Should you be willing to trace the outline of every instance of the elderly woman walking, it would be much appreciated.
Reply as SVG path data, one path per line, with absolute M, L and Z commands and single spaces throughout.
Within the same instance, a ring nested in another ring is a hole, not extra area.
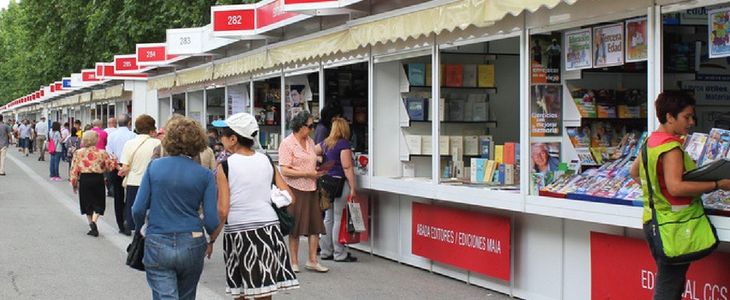
M 152 290 L 153 299 L 195 299 L 197 285 L 202 272 L 205 254 L 210 258 L 212 246 L 218 233 L 216 229 L 219 225 L 217 210 L 217 198 L 216 183 L 212 173 L 193 161 L 191 157 L 201 152 L 207 145 L 201 125 L 190 118 L 183 117 L 170 120 L 166 125 L 166 135 L 161 144 L 169 156 L 151 161 L 142 178 L 132 210 L 136 230 L 141 231 L 147 217 L 147 224 L 145 235 L 144 263 L 148 284 Z M 198 210 L 202 205 L 204 218 L 199 217 Z M 205 239 L 204 228 L 211 237 L 209 242 Z
M 114 170 L 117 163 L 104 151 L 101 151 L 96 148 L 98 137 L 97 133 L 90 131 L 86 131 L 83 135 L 81 144 L 83 148 L 78 149 L 74 154 L 72 164 L 71 175 L 71 183 L 74 193 L 79 193 L 80 207 L 81 214 L 86 214 L 89 223 L 90 231 L 86 234 L 96 237 L 99 235 L 97 224 L 99 216 L 104 214 L 106 201 L 105 196 L 105 190 L 103 173 Z
M 289 239 L 289 243 L 292 265 L 295 272 L 299 272 L 298 259 L 299 240 L 300 236 L 307 236 L 309 245 L 308 260 L 304 267 L 309 270 L 324 273 L 330 270 L 318 262 L 317 255 L 317 249 L 319 241 L 319 235 L 326 233 L 316 191 L 316 179 L 321 175 L 316 168 L 317 158 L 314 142 L 309 136 L 314 128 L 313 119 L 309 112 L 303 111 L 293 117 L 291 126 L 293 133 L 286 137 L 282 142 L 279 149 L 279 164 L 285 180 L 297 201 L 289 206 L 288 210 L 294 216 L 295 224 Z

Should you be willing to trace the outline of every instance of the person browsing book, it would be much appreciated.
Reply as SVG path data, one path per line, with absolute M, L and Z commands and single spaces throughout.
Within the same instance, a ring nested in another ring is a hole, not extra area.
M 684 92 L 678 91 L 665 91 L 658 96 L 655 102 L 657 117 L 660 123 L 659 128 L 650 135 L 646 142 L 647 150 L 648 172 L 644 170 L 641 153 L 631 166 L 631 175 L 636 182 L 641 182 L 643 186 L 644 197 L 643 226 L 652 255 L 655 259 L 657 266 L 657 276 L 653 299 L 681 299 L 685 284 L 686 274 L 690 264 L 668 264 L 658 258 L 657 252 L 662 250 L 653 247 L 652 222 L 652 209 L 649 204 L 652 199 L 658 215 L 670 215 L 688 207 L 695 201 L 701 201 L 699 195 L 719 189 L 730 190 L 730 178 L 711 182 L 687 181 L 683 180 L 683 172 L 695 169 L 695 164 L 683 150 L 681 136 L 687 135 L 690 128 L 694 125 L 695 101 L 691 96 Z M 652 194 L 648 192 L 647 182 L 651 182 Z

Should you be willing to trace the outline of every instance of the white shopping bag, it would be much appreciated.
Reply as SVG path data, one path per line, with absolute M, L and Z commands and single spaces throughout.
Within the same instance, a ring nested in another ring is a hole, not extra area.
M 353 225 L 356 232 L 363 232 L 367 230 L 365 226 L 361 208 L 359 203 L 355 202 L 348 202 L 348 211 L 350 215 L 351 221 Z

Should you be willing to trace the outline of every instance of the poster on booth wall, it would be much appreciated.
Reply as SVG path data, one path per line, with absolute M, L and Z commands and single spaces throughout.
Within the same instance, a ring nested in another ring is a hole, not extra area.
M 647 32 L 647 17 L 639 18 L 626 21 L 626 32 L 625 36 L 626 52 L 626 62 L 634 62 L 647 60 L 648 47 L 646 42 Z
M 644 239 L 631 238 L 595 232 L 590 233 L 590 245 L 591 299 L 651 299 L 657 284 L 656 264 Z M 687 273 L 682 296 L 682 300 L 717 299 L 730 299 L 730 272 L 727 272 L 727 267 L 730 263 L 730 253 L 716 251 L 710 255 L 693 263 Z
M 535 137 L 550 136 L 561 136 L 562 120 L 562 99 L 561 95 L 562 85 L 535 85 L 531 87 L 531 113 L 530 117 L 531 123 L 531 136 Z
M 555 84 L 560 83 L 561 53 L 560 33 L 555 33 L 546 35 L 535 35 L 531 36 L 531 46 L 530 50 L 531 64 L 531 84 Z
M 730 8 L 723 8 L 721 9 L 713 10 L 708 13 L 708 25 L 709 23 L 708 33 L 709 57 L 713 58 L 730 56 Z
M 576 70 L 590 68 L 592 67 L 591 34 L 591 28 L 587 28 L 583 29 L 565 32 L 564 36 L 565 48 L 565 70 Z
M 595 68 L 622 65 L 624 62 L 624 32 L 623 23 L 614 24 L 593 28 L 593 55 L 594 62 L 593 67 Z
M 241 89 L 233 88 L 228 89 L 228 115 L 232 115 L 238 113 L 245 112 L 245 109 L 248 105 L 249 99 L 248 95 L 248 91 L 246 87 L 242 87 Z
M 557 171 L 560 164 L 560 156 L 561 142 L 531 142 L 530 152 L 532 164 L 532 173 L 540 173 L 547 176 L 550 172 Z

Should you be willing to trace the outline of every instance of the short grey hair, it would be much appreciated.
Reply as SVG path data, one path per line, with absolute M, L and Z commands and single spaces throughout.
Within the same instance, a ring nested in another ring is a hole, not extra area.
M 119 127 L 128 127 L 130 122 L 130 117 L 129 115 L 125 113 L 118 116 L 116 120 Z
M 92 122 L 93 126 L 98 127 L 99 127 L 103 126 L 103 122 L 99 119 L 94 119 Z
M 306 124 L 310 118 L 312 118 L 311 114 L 307 111 L 306 110 L 302 110 L 302 111 L 293 116 L 291 122 L 291 128 L 294 132 L 298 132 L 302 127 L 306 126 Z
M 83 148 L 84 147 L 94 147 L 97 145 L 98 139 L 98 134 L 94 131 L 90 130 L 86 130 L 83 134 L 81 143 Z

